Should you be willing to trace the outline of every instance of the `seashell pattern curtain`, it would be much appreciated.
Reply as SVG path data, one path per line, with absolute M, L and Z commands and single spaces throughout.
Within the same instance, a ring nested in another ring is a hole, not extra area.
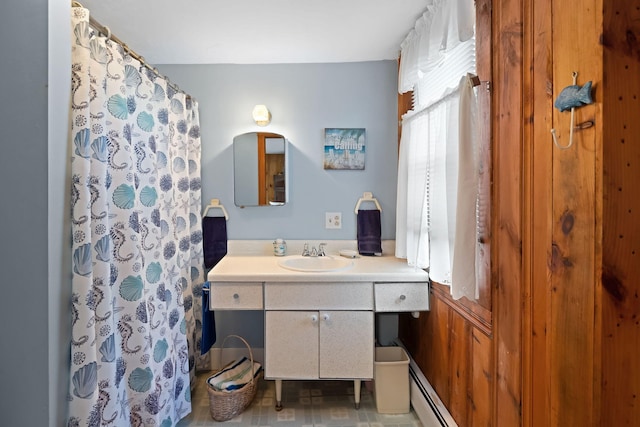
M 68 426 L 135 425 L 173 426 L 191 411 L 190 378 L 196 352 L 196 324 L 201 318 L 200 301 L 204 279 L 201 222 L 200 138 L 198 108 L 196 101 L 177 91 L 125 52 L 121 46 L 95 33 L 89 26 L 89 10 L 74 6 L 71 19 L 72 41 L 71 160 L 72 270 L 72 331 Z

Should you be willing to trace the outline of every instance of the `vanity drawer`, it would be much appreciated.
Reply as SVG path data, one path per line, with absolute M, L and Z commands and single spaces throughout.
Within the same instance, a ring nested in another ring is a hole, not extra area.
M 375 312 L 396 312 L 425 311 L 429 309 L 429 286 L 427 282 L 403 282 L 401 283 L 375 283 L 374 287 L 375 299 Z
M 373 310 L 373 283 L 315 282 L 294 283 L 278 282 L 265 283 L 265 309 L 270 310 L 276 309 L 281 310 Z
M 263 295 L 261 282 L 211 282 L 210 288 L 210 310 L 263 310 Z

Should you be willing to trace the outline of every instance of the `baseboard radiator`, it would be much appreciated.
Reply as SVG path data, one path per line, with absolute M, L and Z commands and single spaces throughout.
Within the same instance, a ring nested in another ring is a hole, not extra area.
M 444 405 L 433 388 L 408 352 L 410 361 L 409 365 L 410 385 L 410 398 L 412 407 L 424 427 L 458 427 L 456 423 Z M 401 342 L 396 341 L 395 344 L 404 347 Z

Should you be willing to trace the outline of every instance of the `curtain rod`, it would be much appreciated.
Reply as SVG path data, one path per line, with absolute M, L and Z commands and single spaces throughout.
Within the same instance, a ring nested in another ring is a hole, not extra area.
M 426 105 L 421 109 L 417 111 L 411 110 L 407 111 L 404 115 L 402 115 L 400 123 L 405 120 L 411 120 L 417 117 L 422 115 L 427 112 L 432 110 L 434 107 L 439 105 L 443 102 L 454 96 L 459 94 L 458 88 L 452 88 L 447 92 L 440 98 L 436 100 L 431 103 Z M 467 73 L 473 87 L 479 86 L 482 82 L 476 74 Z
M 109 27 L 103 25 L 93 18 L 90 13 L 89 18 L 89 24 L 101 34 L 105 36 L 108 40 L 112 40 L 122 46 L 122 47 L 128 54 L 141 63 L 141 65 L 153 72 L 157 76 L 167 80 L 167 85 L 171 87 L 175 90 L 184 94 L 188 98 L 193 98 L 188 94 L 181 90 L 178 85 L 171 82 L 169 78 L 159 72 L 157 68 L 148 63 L 143 57 L 132 49 L 120 39 L 111 33 Z M 72 7 L 76 7 L 85 8 L 79 1 L 72 1 Z

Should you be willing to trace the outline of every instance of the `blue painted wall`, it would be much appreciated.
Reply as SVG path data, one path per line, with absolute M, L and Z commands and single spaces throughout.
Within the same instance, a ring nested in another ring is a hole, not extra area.
M 0 355 L 0 398 L 1 425 L 61 426 L 65 416 L 68 375 L 70 323 L 70 281 L 68 207 L 66 179 L 67 137 L 70 84 L 69 2 L 35 0 L 3 6 L 0 36 L 5 41 L 0 48 L 0 90 L 5 100 L 0 108 L 3 153 L 0 157 L 0 196 L 2 200 L 0 211 L 1 236 L 0 263 L 3 281 L 0 337 L 4 348 Z
M 355 204 L 365 191 L 371 191 L 382 205 L 382 239 L 394 239 L 397 167 L 397 61 L 376 61 L 372 62 L 324 64 L 236 65 L 162 65 L 157 68 L 199 101 L 202 141 L 202 191 L 204 208 L 211 198 L 218 198 L 228 211 L 229 219 L 227 226 L 229 239 L 238 240 L 272 239 L 278 237 L 301 240 L 356 240 Z M 251 131 L 266 131 L 283 134 L 289 141 L 289 203 L 285 206 L 240 208 L 234 205 L 232 139 L 237 135 Z M 366 128 L 366 164 L 364 171 L 324 170 L 324 128 Z M 216 312 L 217 337 L 235 334 L 243 335 L 253 347 L 263 347 L 263 312 Z M 253 121 L 251 114 L 255 104 L 266 104 L 272 114 L 272 123 L 266 127 L 259 127 Z M 325 212 L 342 212 L 343 229 L 325 229 Z
M 383 206 L 382 231 L 384 239 L 395 239 L 395 217 L 397 158 L 397 61 L 325 64 L 229 65 L 161 65 L 158 69 L 199 101 L 202 137 L 203 207 L 213 198 L 219 198 L 229 212 L 228 233 L 230 239 L 271 239 L 277 237 L 288 239 L 336 239 L 347 240 L 356 238 L 355 204 L 364 191 L 371 191 Z M 234 136 L 251 131 L 265 131 L 284 134 L 290 142 L 289 162 L 290 168 L 289 194 L 291 203 L 280 207 L 254 207 L 240 208 L 234 205 L 233 193 L 232 142 Z M 364 171 L 323 170 L 324 128 L 366 128 L 366 165 Z M 272 123 L 266 127 L 259 127 L 253 123 L 251 112 L 255 104 L 266 104 L 272 114 Z M 343 229 L 325 229 L 325 212 L 343 212 Z

